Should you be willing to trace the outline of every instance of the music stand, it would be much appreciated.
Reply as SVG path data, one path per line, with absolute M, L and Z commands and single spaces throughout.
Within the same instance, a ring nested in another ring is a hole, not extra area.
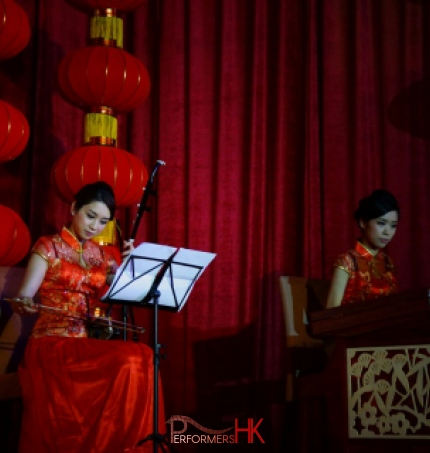
M 163 309 L 175 312 L 179 312 L 185 304 L 195 283 L 209 263 L 215 258 L 215 254 L 148 243 L 143 243 L 132 252 L 117 272 L 110 289 L 102 299 L 109 303 L 128 304 L 145 307 L 154 307 L 154 333 L 153 342 L 154 384 L 153 433 L 138 442 L 137 447 L 148 441 L 153 441 L 153 452 L 158 453 L 158 445 L 164 452 L 166 447 L 174 451 L 173 447 L 166 442 L 163 435 L 158 432 L 158 376 L 161 344 L 158 343 L 158 310 Z

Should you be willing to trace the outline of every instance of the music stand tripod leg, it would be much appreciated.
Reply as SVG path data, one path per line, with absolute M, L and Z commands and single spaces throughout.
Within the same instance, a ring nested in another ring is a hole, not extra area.
M 153 345 L 154 381 L 153 417 L 153 433 L 149 435 L 144 439 L 138 442 L 136 446 L 139 446 L 146 442 L 151 441 L 153 442 L 153 453 L 158 453 L 158 447 L 159 445 L 163 452 L 166 452 L 166 448 L 175 453 L 176 451 L 171 445 L 167 443 L 164 437 L 158 431 L 158 378 L 160 357 L 160 348 L 162 345 L 158 343 L 158 301 L 161 293 L 157 290 L 154 290 L 151 295 L 153 301 L 154 313 L 154 332 Z

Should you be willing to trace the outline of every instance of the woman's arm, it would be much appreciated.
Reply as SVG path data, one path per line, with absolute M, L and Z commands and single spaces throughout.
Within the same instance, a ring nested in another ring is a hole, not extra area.
M 16 302 L 12 302 L 11 304 L 14 311 L 21 314 L 32 314 L 37 312 L 32 299 L 38 290 L 44 278 L 48 267 L 48 262 L 35 252 L 30 257 L 24 277 L 23 281 L 20 288 L 17 293 Z
M 327 302 L 326 308 L 330 308 L 340 306 L 344 295 L 345 289 L 349 279 L 349 275 L 344 269 L 336 267 L 334 271 L 329 292 Z

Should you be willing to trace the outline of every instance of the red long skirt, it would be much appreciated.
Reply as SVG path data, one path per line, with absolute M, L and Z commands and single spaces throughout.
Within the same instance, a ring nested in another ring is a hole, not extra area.
M 144 344 L 118 341 L 106 341 L 83 338 L 47 337 L 30 339 L 26 349 L 24 360 L 19 370 L 19 375 L 23 393 L 24 407 L 20 443 L 20 453 L 121 453 L 127 450 L 133 450 L 137 443 L 153 432 L 153 407 L 154 387 L 152 350 Z M 162 399 L 159 391 L 159 431 L 164 432 L 165 428 Z

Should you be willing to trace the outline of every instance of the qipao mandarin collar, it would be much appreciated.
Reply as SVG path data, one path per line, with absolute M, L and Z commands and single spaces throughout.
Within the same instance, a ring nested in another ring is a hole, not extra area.
M 61 239 L 76 251 L 78 252 L 82 252 L 83 246 L 84 246 L 86 241 L 85 240 L 82 244 L 78 239 L 67 227 L 63 227 L 63 228 L 60 234 Z
M 371 260 L 377 258 L 380 253 L 379 248 L 376 254 L 371 253 L 371 251 L 363 244 L 359 241 L 358 240 L 355 247 L 355 251 L 361 255 L 363 257 L 369 260 Z
M 90 240 L 86 240 L 81 243 L 73 233 L 67 228 L 63 226 L 60 236 L 62 240 L 74 250 L 78 253 L 79 257 L 79 265 L 85 269 L 89 269 L 92 265 L 88 264 L 94 261 L 92 256 L 87 256 L 87 259 L 84 259 L 84 248 L 87 253 L 89 249 L 91 254 L 92 247 L 88 247 L 92 241 Z

